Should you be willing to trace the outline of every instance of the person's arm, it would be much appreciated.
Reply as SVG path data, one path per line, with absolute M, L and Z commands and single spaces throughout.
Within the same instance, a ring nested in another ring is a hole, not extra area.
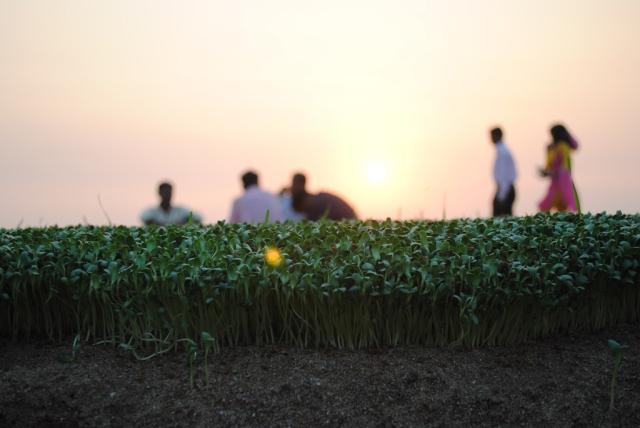
M 550 177 L 556 177 L 563 165 L 565 158 L 563 147 L 559 146 L 550 152 L 548 167 L 547 166 Z
M 509 192 L 510 186 L 510 182 L 504 181 L 502 181 L 498 183 L 498 192 L 497 196 L 498 200 L 503 201 L 507 198 Z
M 503 201 L 507 198 L 511 186 L 513 182 L 513 176 L 514 172 L 513 167 L 513 162 L 508 153 L 499 152 L 496 162 L 495 179 L 498 187 L 497 198 L 498 200 Z
M 154 216 L 152 211 L 148 209 L 141 214 L 140 219 L 144 225 L 156 225 L 157 223 Z
M 546 159 L 546 163 L 544 168 L 540 168 L 539 172 L 542 177 L 548 177 L 552 175 L 552 171 L 555 151 L 552 144 L 547 148 Z
M 512 155 L 510 154 L 509 158 L 510 172 L 511 183 L 514 184 L 518 177 L 517 167 Z
M 284 208 L 281 199 L 277 196 L 273 196 L 272 206 L 270 210 L 270 222 L 281 222 L 287 220 L 284 212 Z
M 240 223 L 240 211 L 238 202 L 237 200 L 233 203 L 232 207 L 232 211 L 229 219 L 229 223 Z
M 202 216 L 195 212 L 191 212 L 192 220 L 193 224 L 202 224 Z
M 570 136 L 569 139 L 568 143 L 572 150 L 577 150 L 579 145 L 577 140 L 572 136 Z

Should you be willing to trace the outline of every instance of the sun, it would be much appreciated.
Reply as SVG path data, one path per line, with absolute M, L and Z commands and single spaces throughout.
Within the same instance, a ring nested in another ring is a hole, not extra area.
M 386 181 L 387 177 L 387 170 L 384 164 L 380 163 L 370 163 L 367 168 L 367 175 L 369 182 L 376 185 L 381 184 Z

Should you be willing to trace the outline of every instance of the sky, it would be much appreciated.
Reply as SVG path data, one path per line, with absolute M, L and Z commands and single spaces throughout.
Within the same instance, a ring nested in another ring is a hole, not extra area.
M 306 171 L 310 190 L 335 192 L 351 202 L 361 218 L 438 218 L 489 216 L 495 188 L 491 174 L 495 151 L 488 138 L 489 127 L 501 125 L 519 172 L 515 212 L 519 215 L 533 214 L 549 183 L 536 174 L 543 162 L 549 126 L 562 121 L 582 144 L 574 156 L 574 177 L 586 212 L 640 212 L 640 24 L 640 0 L 536 0 L 306 1 L 292 0 L 248 1 L 96 0 L 0 0 L 0 183 L 3 193 L 0 227 L 115 223 L 136 226 L 142 209 L 157 204 L 156 185 L 163 180 L 174 182 L 175 203 L 199 212 L 208 224 L 228 217 L 233 198 L 242 193 L 240 175 L 249 168 L 259 172 L 262 187 L 275 192 L 289 184 L 293 172 Z

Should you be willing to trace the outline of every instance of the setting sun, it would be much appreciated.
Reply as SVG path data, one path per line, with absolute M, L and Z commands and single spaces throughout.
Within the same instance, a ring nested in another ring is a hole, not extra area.
M 574 132 L 581 145 L 575 156 L 575 178 L 585 212 L 639 212 L 640 157 L 635 119 L 640 108 L 640 49 L 640 0 L 580 1 L 524 0 L 520 2 L 447 0 L 392 2 L 308 2 L 289 0 L 274 2 L 193 2 L 187 7 L 168 0 L 150 2 L 61 0 L 50 2 L 26 1 L 1 2 L 0 44 L 0 184 L 12 208 L 0 211 L 0 227 L 117 223 L 141 226 L 140 213 L 157 203 L 157 184 L 165 179 L 175 184 L 174 202 L 200 214 L 207 225 L 229 217 L 233 201 L 243 192 L 239 176 L 251 168 L 260 175 L 260 188 L 274 194 L 289 186 L 295 171 L 306 171 L 311 192 L 332 191 L 348 200 L 362 218 L 413 217 L 441 218 L 445 193 L 447 217 L 491 216 L 495 187 L 493 172 L 495 153 L 487 133 L 491 126 L 502 125 L 518 171 L 515 214 L 534 214 L 550 183 L 535 172 L 546 159 L 550 125 L 562 121 Z
M 368 165 L 367 172 L 367 176 L 370 183 L 375 184 L 380 184 L 387 180 L 387 170 L 384 164 L 378 163 L 372 163 Z

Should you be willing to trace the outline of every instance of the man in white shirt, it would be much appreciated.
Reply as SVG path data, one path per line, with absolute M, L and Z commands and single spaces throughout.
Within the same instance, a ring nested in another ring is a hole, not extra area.
M 284 220 L 281 203 L 279 199 L 274 195 L 259 188 L 258 181 L 258 175 L 251 171 L 245 173 L 242 177 L 243 186 L 245 190 L 244 194 L 236 199 L 233 204 L 230 220 L 230 223 L 259 223 L 265 221 L 267 210 L 269 213 L 269 220 L 273 222 Z
M 188 224 L 190 217 L 192 222 L 200 224 L 202 219 L 199 215 L 183 207 L 175 206 L 171 204 L 173 186 L 169 182 L 164 182 L 159 185 L 158 191 L 161 201 L 159 206 L 147 209 L 142 213 L 141 218 L 142 222 L 146 225 L 158 225 L 162 226 L 174 224 L 181 225 Z
M 517 172 L 513 158 L 509 150 L 503 140 L 503 131 L 499 128 L 495 128 L 490 131 L 491 139 L 495 146 L 497 155 L 494 166 L 493 175 L 496 182 L 497 190 L 493 202 L 493 217 L 512 215 L 512 209 L 516 196 L 514 184 L 517 177 Z

